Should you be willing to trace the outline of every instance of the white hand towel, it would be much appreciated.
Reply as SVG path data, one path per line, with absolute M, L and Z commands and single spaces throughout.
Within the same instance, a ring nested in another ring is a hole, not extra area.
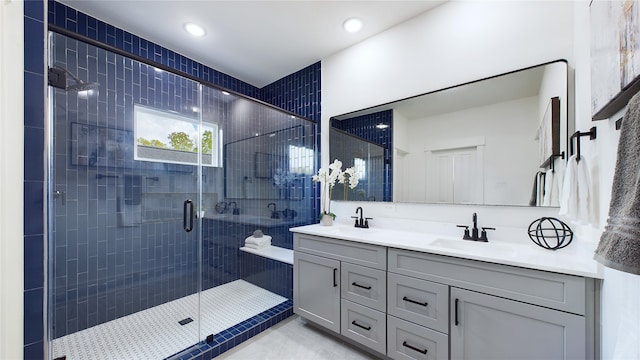
M 565 165 L 564 161 L 558 161 L 558 163 L 556 164 L 553 176 L 553 182 L 550 200 L 550 206 L 559 206 L 562 195 L 562 189 L 565 169 Z
M 559 215 L 565 216 L 571 220 L 575 219 L 577 215 L 577 175 L 576 177 L 577 169 L 576 155 L 572 155 L 569 159 L 567 164 L 567 168 L 564 175 L 560 205 Z
M 553 171 L 547 171 L 546 174 L 544 188 L 544 193 L 543 206 L 559 206 L 560 196 L 562 186 L 563 172 L 564 172 L 562 166 L 555 166 L 559 167 Z
M 554 172 L 550 171 L 547 171 L 545 177 L 544 189 L 543 206 L 550 206 L 551 204 L 551 200 L 555 179 Z
M 576 160 L 576 155 L 572 155 L 569 159 L 564 176 L 559 215 L 564 215 L 574 223 L 587 225 L 593 223 L 594 219 L 594 212 L 591 185 L 591 179 L 588 165 L 586 160 L 583 155 L 578 163 Z
M 578 207 L 577 222 L 585 225 L 592 224 L 594 220 L 594 214 L 592 194 L 590 169 L 584 156 L 581 156 L 581 160 L 577 164 L 577 179 L 578 187 L 577 191 L 578 201 Z
M 537 184 L 538 184 L 537 193 L 537 197 L 536 206 L 542 206 L 543 204 L 545 187 L 546 179 L 546 173 L 544 172 L 539 172 L 539 178 Z
M 245 244 L 261 245 L 266 244 L 271 244 L 272 237 L 267 235 L 264 235 L 264 236 L 256 238 L 257 237 L 251 236 L 245 239 Z

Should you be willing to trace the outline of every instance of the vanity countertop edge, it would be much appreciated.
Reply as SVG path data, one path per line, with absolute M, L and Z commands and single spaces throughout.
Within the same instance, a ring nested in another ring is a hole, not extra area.
M 575 251 L 580 244 L 574 243 L 563 249 L 553 251 L 544 249 L 536 245 L 526 237 L 513 242 L 493 241 L 482 243 L 454 238 L 450 236 L 382 228 L 360 229 L 344 225 L 324 226 L 315 224 L 290 228 L 290 232 L 337 239 L 433 254 L 519 267 L 598 279 L 603 279 L 602 266 L 591 258 L 592 251 L 582 249 Z M 438 246 L 439 244 L 451 244 L 455 247 Z

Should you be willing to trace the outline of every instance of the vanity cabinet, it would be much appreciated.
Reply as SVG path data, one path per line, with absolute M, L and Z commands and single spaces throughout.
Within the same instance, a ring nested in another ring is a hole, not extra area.
M 431 283 L 440 284 L 449 288 L 448 306 L 448 336 L 451 359 L 590 359 L 597 358 L 594 346 L 595 310 L 595 285 L 592 279 L 569 275 L 412 251 L 396 249 L 389 249 L 389 278 L 400 276 L 426 281 L 425 290 L 432 287 Z M 422 321 L 421 325 L 435 326 Z M 417 318 L 407 320 L 418 323 Z
M 387 338 L 386 333 L 386 274 L 387 251 L 386 247 L 358 243 L 300 234 L 294 234 L 294 312 L 307 319 L 382 354 L 386 353 Z
M 294 313 L 393 359 L 597 359 L 597 284 L 595 279 L 512 266 L 304 234 L 294 233 Z
M 340 262 L 333 259 L 306 254 L 307 253 L 294 252 L 294 300 L 295 312 L 301 316 L 327 328 L 335 332 L 340 332 L 340 280 L 339 276 L 340 268 Z
M 451 359 L 490 359 L 494 360 L 529 359 L 585 359 L 585 317 L 493 296 L 457 288 L 451 288 L 451 329 L 450 333 Z

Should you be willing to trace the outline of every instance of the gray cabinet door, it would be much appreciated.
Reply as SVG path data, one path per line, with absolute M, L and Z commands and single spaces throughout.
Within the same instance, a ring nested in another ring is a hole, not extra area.
M 451 359 L 497 360 L 532 359 L 585 359 L 585 319 L 581 316 L 466 290 L 451 287 L 450 351 Z
M 302 253 L 295 251 L 294 256 L 294 313 L 338 333 L 340 332 L 340 262 L 332 259 Z

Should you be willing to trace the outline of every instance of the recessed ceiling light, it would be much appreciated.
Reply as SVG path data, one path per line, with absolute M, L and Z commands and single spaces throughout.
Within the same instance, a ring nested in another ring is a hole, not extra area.
M 200 37 L 205 35 L 206 33 L 203 27 L 199 25 L 192 23 L 186 23 L 184 26 L 185 30 L 191 34 L 192 35 Z
M 380 123 L 376 125 L 376 128 L 381 129 L 385 129 L 389 127 L 389 125 L 388 124 Z
M 230 93 L 226 91 L 222 91 L 222 94 L 225 95 L 230 95 Z
M 348 18 L 343 24 L 343 26 L 344 30 L 350 33 L 354 33 L 359 31 L 362 29 L 363 25 L 362 21 L 360 19 L 356 18 Z

